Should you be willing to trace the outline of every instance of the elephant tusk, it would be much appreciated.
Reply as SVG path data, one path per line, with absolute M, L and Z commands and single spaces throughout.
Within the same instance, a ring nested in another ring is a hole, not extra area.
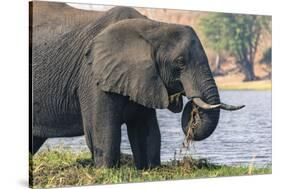
M 233 106 L 235 105 L 230 105 L 222 103 L 221 104 L 220 108 L 224 110 L 233 111 L 241 109 L 244 107 L 245 107 L 245 105 Z
M 192 99 L 195 104 L 199 107 L 203 109 L 213 109 L 217 108 L 221 106 L 221 104 L 211 105 L 203 101 L 201 98 L 196 97 Z
M 241 109 L 245 107 L 245 105 L 233 106 L 235 105 L 230 105 L 223 103 L 217 104 L 215 105 L 211 105 L 205 102 L 200 98 L 197 97 L 192 99 L 195 104 L 199 107 L 203 109 L 214 109 L 219 107 L 224 110 L 233 111 Z

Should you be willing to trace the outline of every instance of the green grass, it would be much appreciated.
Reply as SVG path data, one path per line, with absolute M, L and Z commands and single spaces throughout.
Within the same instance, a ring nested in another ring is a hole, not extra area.
M 51 151 L 44 151 L 37 154 L 29 159 L 33 164 L 30 168 L 30 174 L 33 173 L 33 187 L 36 188 L 57 187 L 70 186 L 76 186 L 96 184 L 105 184 L 122 183 L 135 182 L 154 181 L 169 180 L 193 178 L 200 178 L 224 176 L 252 175 L 255 174 L 271 174 L 271 165 L 264 168 L 246 167 L 244 166 L 234 167 L 213 165 L 202 159 L 200 160 L 196 160 L 190 157 L 186 157 L 180 161 L 173 160 L 162 165 L 161 167 L 149 170 L 135 170 L 131 156 L 127 155 L 122 155 L 120 168 L 114 168 L 110 169 L 102 168 L 94 168 L 92 160 L 89 152 L 74 153 L 70 151 L 60 150 L 53 150 Z

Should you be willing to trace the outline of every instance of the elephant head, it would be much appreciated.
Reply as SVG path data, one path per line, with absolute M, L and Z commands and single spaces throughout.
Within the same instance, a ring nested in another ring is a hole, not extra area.
M 194 106 L 198 108 L 198 113 L 201 123 L 194 133 L 194 140 L 201 140 L 209 136 L 214 130 L 218 122 L 220 112 L 220 108 L 229 109 L 242 108 L 236 107 L 228 106 L 220 102 L 219 94 L 208 63 L 206 55 L 199 39 L 194 31 L 191 27 L 179 25 L 156 22 L 148 19 L 131 19 L 122 21 L 108 27 L 94 39 L 94 44 L 92 48 L 92 67 L 95 79 L 95 83 L 101 90 L 118 94 L 129 97 L 129 99 L 149 108 L 154 108 L 163 109 L 167 108 L 173 112 L 181 112 L 183 105 L 182 96 L 186 96 Z M 191 110 L 185 111 L 187 113 Z

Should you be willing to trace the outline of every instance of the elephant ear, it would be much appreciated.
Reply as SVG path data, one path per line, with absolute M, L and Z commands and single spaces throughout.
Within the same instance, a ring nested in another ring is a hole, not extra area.
M 132 26 L 122 22 L 120 22 L 107 28 L 96 37 L 94 41 L 93 52 L 93 70 L 96 83 L 103 91 L 115 93 L 125 96 L 129 96 L 130 100 L 147 107 L 163 109 L 168 107 L 169 103 L 167 91 L 164 84 L 159 75 L 156 67 L 156 63 L 153 59 L 153 48 L 149 42 L 144 39 L 143 35 Z

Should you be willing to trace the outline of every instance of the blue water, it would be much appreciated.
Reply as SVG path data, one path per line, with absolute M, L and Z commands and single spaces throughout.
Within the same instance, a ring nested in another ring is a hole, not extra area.
M 161 148 L 161 161 L 163 162 L 175 158 L 180 159 L 183 155 L 188 154 L 196 158 L 205 158 L 213 163 L 229 165 L 248 165 L 252 163 L 257 166 L 264 166 L 272 163 L 272 134 L 271 103 L 271 91 L 221 91 L 220 95 L 223 102 L 231 104 L 244 104 L 247 106 L 243 109 L 238 111 L 232 112 L 222 110 L 218 126 L 214 133 L 208 138 L 202 141 L 192 143 L 190 150 L 180 153 L 180 149 L 184 138 L 180 125 L 181 113 L 175 114 L 167 110 L 157 110 L 157 114 L 161 132 L 162 139 Z M 63 148 L 69 148 L 75 151 L 88 150 L 84 137 L 74 137 L 72 138 L 64 138 L 48 139 L 41 149 L 52 148 L 59 145 Z M 126 127 L 125 124 L 122 128 L 122 138 L 121 151 L 124 153 L 131 153 L 131 151 L 126 132 Z

